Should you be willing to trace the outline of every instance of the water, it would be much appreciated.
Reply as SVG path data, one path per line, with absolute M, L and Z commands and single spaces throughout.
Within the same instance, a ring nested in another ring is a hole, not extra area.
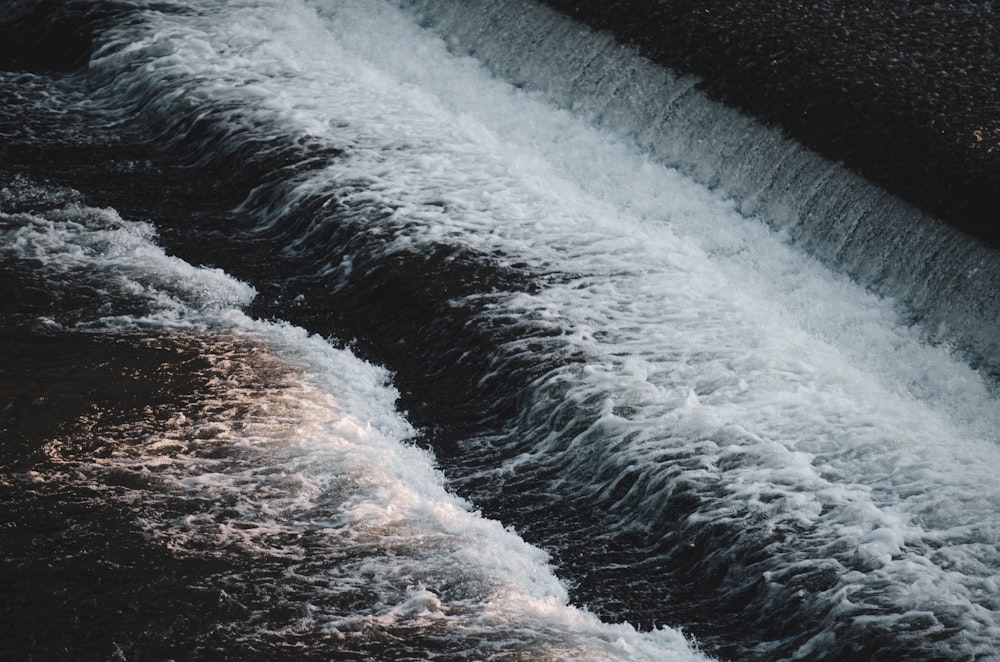
M 978 2 L 915 2 L 890 0 L 874 5 L 838 0 L 816 3 L 782 0 L 762 5 L 754 2 L 706 0 L 690 3 L 620 0 L 612 6 L 602 2 L 548 0 L 544 2 L 594 25 L 606 28 L 661 64 L 701 76 L 698 89 L 750 113 L 834 160 L 849 166 L 948 223 L 960 227 L 995 247 L 1000 246 L 993 221 L 997 198 L 995 175 L 998 162 L 996 122 L 998 91 L 995 74 L 999 57 L 990 31 L 996 22 L 994 4 Z
M 1000 641 L 998 531 L 995 254 L 837 167 L 699 95 L 691 81 L 656 68 L 611 41 L 532 3 L 220 2 L 91 6 L 63 19 L 93 25 L 95 50 L 80 72 L 7 72 L 0 254 L 4 271 L 3 468 L 6 650 L 16 659 L 218 659 L 990 659 Z

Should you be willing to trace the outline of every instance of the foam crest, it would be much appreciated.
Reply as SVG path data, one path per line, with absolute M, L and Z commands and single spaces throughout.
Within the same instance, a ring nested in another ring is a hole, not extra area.
M 120 328 L 143 323 L 184 325 L 196 322 L 198 315 L 209 316 L 248 304 L 256 294 L 253 288 L 234 279 L 218 269 L 198 268 L 165 253 L 155 242 L 156 231 L 148 223 L 124 220 L 113 209 L 99 209 L 73 203 L 42 212 L 9 214 L 0 212 L 0 232 L 3 258 L 24 263 L 35 263 L 48 277 L 51 287 L 64 290 L 66 296 L 79 296 L 84 303 L 96 296 L 102 300 L 85 314 L 90 318 L 74 320 L 78 324 Z M 39 192 L 35 186 L 14 194 L 9 186 L 3 191 L 19 200 Z
M 240 567 L 242 559 L 253 559 L 252 570 L 228 572 L 223 582 L 232 597 L 246 594 L 249 583 L 273 596 L 273 604 L 250 607 L 248 618 L 236 627 L 241 636 L 285 641 L 322 632 L 331 650 L 385 643 L 399 637 L 438 639 L 469 655 L 543 650 L 550 659 L 701 659 L 675 630 L 641 634 L 629 626 L 603 624 L 592 615 L 567 605 L 566 590 L 547 565 L 547 555 L 495 521 L 482 518 L 463 500 L 447 492 L 430 454 L 405 442 L 414 432 L 396 411 L 371 406 L 395 399 L 385 372 L 360 361 L 345 350 L 298 342 L 298 331 L 246 319 L 237 329 L 183 340 L 200 346 L 200 359 L 209 363 L 204 379 L 209 391 L 171 419 L 164 429 L 87 462 L 68 455 L 60 461 L 74 464 L 75 471 L 109 484 L 108 497 L 144 502 L 142 521 L 152 540 L 181 556 L 214 557 Z M 304 373 L 265 348 L 291 344 L 323 373 Z M 344 406 L 363 401 L 377 418 L 365 421 Z M 123 496 L 119 485 L 131 486 Z M 59 460 L 58 446 L 50 453 Z

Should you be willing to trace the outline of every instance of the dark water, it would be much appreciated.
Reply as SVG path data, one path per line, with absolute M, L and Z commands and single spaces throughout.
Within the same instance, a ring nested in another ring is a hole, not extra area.
M 578 9 L 581 17 L 636 44 L 673 73 L 535 3 L 305 3 L 8 3 L 4 10 L 0 122 L 0 451 L 2 509 L 0 647 L 8 659 L 989 659 L 998 651 L 998 403 L 997 254 L 953 226 L 987 239 L 993 151 L 960 141 L 993 96 L 985 85 L 958 107 L 946 93 L 967 79 L 956 74 L 913 84 L 933 61 L 953 72 L 958 34 L 979 35 L 971 5 L 874 9 L 814 7 L 804 22 L 791 7 L 653 5 Z M 891 192 L 716 103 L 712 96 L 754 112 Z M 874 64 L 916 52 L 884 97 L 872 94 Z M 970 38 L 969 71 L 989 68 L 984 39 Z M 826 53 L 831 33 L 844 36 L 833 60 L 798 53 Z M 845 108 L 832 100 L 840 83 L 854 86 Z

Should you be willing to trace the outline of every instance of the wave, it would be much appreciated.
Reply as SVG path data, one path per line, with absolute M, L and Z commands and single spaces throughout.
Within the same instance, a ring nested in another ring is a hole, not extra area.
M 20 176 L 0 188 L 0 258 L 29 291 L 39 291 L 62 305 L 25 306 L 7 325 L 26 325 L 44 336 L 94 337 L 127 353 L 150 350 L 167 360 L 149 374 L 131 366 L 121 375 L 141 394 L 151 387 L 143 381 L 187 382 L 192 392 L 163 412 L 147 401 L 123 418 L 112 413 L 130 398 L 111 404 L 111 411 L 92 407 L 44 445 L 45 461 L 24 472 L 5 473 L 2 482 L 30 502 L 73 489 L 103 510 L 113 503 L 133 511 L 145 545 L 166 550 L 174 557 L 224 561 L 227 571 L 201 579 L 227 604 L 228 617 L 216 621 L 209 635 L 173 644 L 195 652 L 217 644 L 246 655 L 310 646 L 326 656 L 338 650 L 379 655 L 496 655 L 527 651 L 553 659 L 700 659 L 680 633 L 666 629 L 641 634 L 628 625 L 603 624 L 591 614 L 568 605 L 566 589 L 550 571 L 547 555 L 446 490 L 431 454 L 410 444 L 414 431 L 398 412 L 389 373 L 289 323 L 252 320 L 242 312 L 258 293 L 218 268 L 196 267 L 163 251 L 149 222 L 124 220 L 114 209 L 87 207 L 79 191 L 42 185 Z M 46 505 L 56 513 L 67 504 Z
M 309 3 L 239 2 L 148 7 L 104 33 L 85 73 L 96 103 L 184 156 L 197 177 L 247 194 L 224 228 L 181 227 L 218 242 L 220 267 L 248 282 L 274 280 L 274 302 L 243 304 L 260 313 L 338 334 L 392 369 L 404 406 L 398 413 L 386 388 L 355 390 L 357 376 L 375 370 L 303 330 L 228 314 L 230 328 L 250 329 L 295 369 L 282 370 L 267 392 L 231 390 L 241 412 L 281 408 L 281 433 L 215 422 L 204 433 L 224 441 L 236 464 L 186 457 L 203 424 L 183 424 L 163 441 L 180 455 L 162 465 L 172 489 L 204 507 L 189 518 L 149 527 L 179 551 L 288 555 L 309 605 L 335 605 L 289 622 L 281 637 L 317 628 L 333 637 L 404 624 L 403 638 L 430 637 L 448 653 L 517 650 L 554 656 L 696 657 L 675 626 L 693 633 L 708 654 L 745 659 L 840 659 L 852 656 L 969 657 L 989 654 L 1000 637 L 994 587 L 998 492 L 990 487 L 1000 411 L 987 378 L 995 350 L 987 286 L 961 298 L 947 293 L 968 262 L 939 277 L 905 272 L 926 250 L 901 247 L 887 266 L 871 254 L 904 242 L 913 211 L 796 146 L 697 96 L 692 87 L 566 19 L 525 3 L 428 5 L 318 1 Z M 377 608 L 339 615 L 359 580 L 374 578 Z M 507 594 L 516 596 L 515 625 L 498 627 L 495 612 L 508 609 Z M 829 222 L 856 227 L 834 251 Z M 981 250 L 957 237 L 933 235 L 959 253 Z M 377 554 L 355 560 L 340 536 Z M 410 435 L 433 452 L 442 477 L 427 452 L 401 443 Z M 301 557 L 306 538 L 320 541 L 317 557 Z M 869 221 L 890 238 L 863 241 Z M 131 471 L 149 462 L 126 457 L 113 462 Z M 383 425 L 359 426 L 358 408 Z M 806 230 L 810 214 L 827 220 Z M 727 148 L 742 133 L 754 139 Z

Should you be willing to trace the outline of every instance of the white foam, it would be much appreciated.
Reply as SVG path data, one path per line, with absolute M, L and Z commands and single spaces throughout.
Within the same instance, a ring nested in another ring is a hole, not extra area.
M 227 580 L 236 583 L 252 582 L 299 616 L 275 623 L 266 613 L 254 613 L 239 628 L 248 637 L 310 632 L 345 639 L 440 626 L 453 646 L 468 637 L 468 649 L 480 655 L 517 650 L 545 651 L 548 659 L 701 659 L 675 629 L 640 634 L 629 625 L 605 625 L 589 613 L 568 605 L 566 590 L 548 566 L 548 556 L 448 492 L 430 454 L 405 442 L 414 432 L 392 405 L 396 397 L 386 373 L 296 328 L 232 317 L 235 327 L 206 338 L 200 356 L 213 364 L 214 397 L 175 419 L 168 431 L 99 459 L 84 472 L 131 472 L 130 484 L 145 484 L 143 522 L 155 541 L 182 555 L 214 556 L 241 564 L 250 557 L 260 569 L 279 561 L 280 570 Z M 183 516 L 168 520 L 155 504 L 181 496 L 188 503 Z M 308 369 L 303 373 L 251 348 L 260 342 Z
M 197 268 L 166 254 L 155 242 L 155 230 L 149 223 L 123 220 L 114 209 L 99 209 L 73 203 L 45 212 L 12 214 L 0 213 L 0 250 L 5 258 L 34 263 L 45 273 L 52 288 L 70 288 L 76 285 L 95 289 L 106 301 L 88 314 L 91 318 L 85 322 L 101 327 L 128 327 L 145 323 L 189 325 L 197 322 L 196 314 L 209 315 L 248 304 L 256 294 L 254 289 L 217 269 Z M 144 308 L 138 315 L 115 314 L 123 299 L 141 301 Z M 4 191 L 21 199 L 24 194 L 37 193 L 34 188 L 15 193 L 8 186 Z
M 115 211 L 71 204 L 41 213 L 0 214 L 0 250 L 5 259 L 39 264 L 52 290 L 74 287 L 100 288 L 114 310 L 114 299 L 137 299 L 142 305 L 128 313 L 86 316 L 76 327 L 92 332 L 172 332 L 178 344 L 194 346 L 207 364 L 209 393 L 175 414 L 165 431 L 150 435 L 142 422 L 127 422 L 120 434 L 132 441 L 92 458 L 64 455 L 58 440 L 47 450 L 52 461 L 73 466 L 70 472 L 36 479 L 82 480 L 119 485 L 123 473 L 131 475 L 129 491 L 108 487 L 108 498 L 143 502 L 141 519 L 153 541 L 183 555 L 218 556 L 242 564 L 245 557 L 282 561 L 281 576 L 255 579 L 279 596 L 291 582 L 305 592 L 287 600 L 290 609 L 309 614 L 279 627 L 257 614 L 245 636 L 310 631 L 345 637 L 376 627 L 389 631 L 439 621 L 453 641 L 468 636 L 475 651 L 484 632 L 500 651 L 528 645 L 555 659 L 699 659 L 679 632 L 666 629 L 644 634 L 627 625 L 608 625 L 569 604 L 565 588 L 547 565 L 548 556 L 496 522 L 482 517 L 466 502 L 447 492 L 431 455 L 407 442 L 415 432 L 395 408 L 397 396 L 387 371 L 364 362 L 295 326 L 251 320 L 238 309 L 252 300 L 254 290 L 217 269 L 197 268 L 162 252 L 150 224 L 124 220 Z M 366 606 L 345 614 L 329 604 L 362 589 L 368 594 Z M 170 502 L 180 496 L 190 503 L 182 516 L 170 517 Z M 45 196 L 40 187 L 22 186 L 22 195 Z
M 956 635 L 972 648 L 1000 640 L 1000 627 L 990 592 L 998 569 L 988 544 L 1000 529 L 1000 493 L 990 475 L 999 460 L 1000 407 L 975 372 L 898 320 L 892 306 L 794 251 L 764 226 L 740 216 L 731 202 L 654 162 L 574 117 L 485 75 L 474 61 L 450 56 L 442 41 L 420 30 L 389 5 L 378 2 L 323 4 L 323 21 L 300 3 L 236 2 L 217 12 L 185 17 L 152 16 L 141 34 L 122 33 L 129 46 L 108 48 L 92 66 L 110 81 L 104 92 L 146 104 L 168 126 L 213 108 L 228 122 L 294 140 L 304 136 L 346 151 L 324 169 L 298 180 L 287 201 L 331 191 L 346 208 L 373 210 L 371 222 L 388 236 L 385 252 L 441 243 L 460 245 L 561 275 L 536 294 L 511 294 L 493 303 L 489 313 L 553 327 L 589 360 L 587 367 L 562 367 L 537 382 L 533 403 L 519 416 L 517 433 L 536 445 L 503 467 L 482 467 L 485 474 L 554 465 L 564 477 L 592 475 L 595 468 L 639 466 L 639 510 L 621 515 L 649 524 L 680 479 L 696 485 L 713 500 L 692 517 L 738 525 L 750 508 L 774 530 L 787 524 L 805 532 L 774 550 L 775 566 L 831 560 L 853 569 L 817 600 L 864 602 L 876 588 L 902 619 L 911 610 L 935 611 L 945 601 L 968 610 L 968 630 Z M 385 500 L 399 512 L 367 500 L 354 517 L 391 526 L 412 520 L 448 530 L 455 512 L 398 494 Z M 602 415 L 568 444 L 549 428 L 552 411 L 574 406 Z M 419 588 L 398 604 L 401 614 L 436 614 L 435 599 Z M 672 456 L 700 457 L 698 468 L 667 468 Z M 508 571 L 523 586 L 527 568 L 545 568 L 536 561 Z M 524 348 L 515 343 L 498 349 L 497 362 Z M 482 532 L 460 532 L 472 544 Z M 467 561 L 459 544 L 454 562 Z

